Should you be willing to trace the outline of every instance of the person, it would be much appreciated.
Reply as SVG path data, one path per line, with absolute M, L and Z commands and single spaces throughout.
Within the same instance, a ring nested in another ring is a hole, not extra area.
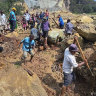
M 62 88 L 60 96 L 63 96 L 66 91 L 70 91 L 70 86 L 73 82 L 75 78 L 74 79 L 75 75 L 73 71 L 73 68 L 80 67 L 85 64 L 86 61 L 85 59 L 85 62 L 82 62 L 78 64 L 76 61 L 75 56 L 75 55 L 78 50 L 77 46 L 75 44 L 71 44 L 68 48 L 65 49 L 64 56 L 63 66 L 64 80 L 64 84 Z
M 50 25 L 47 19 L 45 18 L 43 18 L 43 21 L 41 25 L 42 30 L 44 39 L 44 48 L 46 49 L 47 48 L 47 44 L 48 32 L 50 28 Z
M 38 40 L 39 36 L 38 34 L 38 30 L 36 28 L 32 28 L 31 30 L 31 34 L 34 35 L 34 39 L 37 40 Z
M 15 17 L 16 8 L 12 8 L 12 11 L 10 13 L 10 17 L 9 18 L 11 31 L 12 33 L 15 29 L 16 25 L 16 15 Z
M 44 16 L 44 12 L 41 11 L 40 14 L 40 19 L 43 20 Z
M 3 50 L 3 47 L 0 47 L 0 54 Z
M 70 35 L 68 36 L 72 35 L 72 32 L 74 27 L 72 23 L 71 24 L 70 19 L 68 19 L 67 22 L 65 30 L 65 34 Z
M 59 25 L 60 29 L 63 29 L 64 27 L 64 22 L 61 16 L 62 15 L 58 15 L 59 21 Z
M 25 18 L 29 26 L 30 21 L 30 17 L 31 17 L 27 9 L 26 12 L 24 15 Z
M 45 15 L 48 21 L 49 17 L 49 13 L 48 10 L 46 10 Z
M 23 47 L 22 47 L 24 59 L 24 64 L 26 64 L 27 53 L 28 53 L 32 56 L 30 58 L 30 62 L 31 62 L 34 55 L 32 48 L 33 49 L 35 50 L 35 45 L 34 36 L 32 35 L 28 36 L 30 37 L 25 37 L 20 43 L 19 48 L 20 46 L 23 42 Z
M 35 27 L 35 23 L 36 19 L 34 14 L 32 14 L 32 17 L 30 19 L 30 24 L 31 26 L 30 27 L 31 29 Z
M 4 11 L 0 11 L 0 26 L 2 26 L 1 31 L 1 33 L 5 34 L 7 27 L 7 22 L 6 15 L 2 12 Z
M 7 21 L 6 16 L 3 12 L 2 10 L 0 13 L 1 18 L 1 22 L 3 23 L 0 23 L 4 26 L 8 25 L 7 24 Z
M 27 22 L 25 18 L 26 17 L 22 17 L 22 21 L 21 22 L 24 29 L 25 31 L 27 28 Z

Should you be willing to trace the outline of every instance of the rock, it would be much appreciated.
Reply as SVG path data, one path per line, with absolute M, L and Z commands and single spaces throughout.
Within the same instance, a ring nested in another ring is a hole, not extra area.
M 55 29 L 51 31 L 49 31 L 48 38 L 48 42 L 53 43 L 51 44 L 56 44 L 60 39 L 62 41 L 64 38 L 64 31 L 63 33 L 64 29 Z
M 96 59 L 96 58 L 93 57 L 93 55 L 95 51 L 91 48 L 88 48 L 83 51 L 85 56 L 88 61 L 90 61 L 91 59 L 91 61 L 95 59 Z
M 93 19 L 87 16 L 82 16 L 78 17 L 76 21 L 82 23 L 92 23 L 93 21 Z
M 61 44 L 61 50 L 63 51 L 68 47 L 74 42 L 74 36 L 71 36 L 71 37 L 64 39 Z M 77 33 L 78 35 L 78 40 L 81 47 L 83 47 L 83 41 L 84 43 L 83 39 L 77 32 L 76 35 L 77 37 Z
M 6 70 L 8 71 L 7 72 L 3 70 L 3 76 L 1 70 L 0 73 L 1 74 L 0 77 L 1 78 L 0 81 L 0 95 L 5 96 L 22 96 L 20 95 L 25 96 L 48 96 L 46 92 L 42 86 L 41 83 L 40 79 L 39 79 L 35 73 L 33 73 L 33 76 L 28 75 L 26 71 L 23 71 L 25 70 L 21 68 L 17 68 L 17 69 L 13 66 L 7 68 L 10 68 Z
M 69 10 L 70 5 L 69 7 L 70 4 L 70 0 L 24 0 L 27 5 L 28 5 L 29 9 L 36 8 L 47 9 L 45 8 L 55 11 L 53 10 L 57 11 L 55 10 L 60 10 L 62 8 L 64 10 Z
M 95 25 L 86 23 L 84 24 L 80 24 L 76 26 L 78 27 L 75 27 L 75 29 L 81 36 L 90 41 L 96 41 L 96 34 Z
M 5 36 L 8 37 L 18 37 L 20 35 L 16 32 L 12 32 L 10 33 L 9 33 Z

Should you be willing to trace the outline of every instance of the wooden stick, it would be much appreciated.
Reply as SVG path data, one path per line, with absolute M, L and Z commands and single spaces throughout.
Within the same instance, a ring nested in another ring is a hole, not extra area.
M 56 19 L 52 18 L 55 23 L 57 26 L 58 28 L 59 26 L 55 20 Z
M 92 75 L 93 76 L 94 76 L 91 70 L 87 60 L 86 59 L 81 48 L 77 38 L 75 38 L 76 42 L 78 46 L 83 60 L 86 61 L 86 65 L 90 71 Z

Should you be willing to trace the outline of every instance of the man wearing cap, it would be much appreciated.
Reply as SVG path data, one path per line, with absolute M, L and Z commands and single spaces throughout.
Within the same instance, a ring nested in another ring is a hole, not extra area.
M 23 42 L 23 47 L 22 47 L 24 59 L 24 64 L 26 64 L 27 53 L 29 53 L 31 55 L 30 62 L 32 61 L 33 55 L 34 57 L 33 50 L 31 49 L 35 49 L 35 45 L 34 36 L 32 35 L 28 36 L 30 37 L 25 37 L 20 43 L 19 48 L 20 46 Z
M 68 49 L 67 47 L 65 50 L 64 57 L 63 66 L 64 80 L 64 84 L 61 91 L 61 95 L 59 96 L 63 96 L 66 91 L 70 91 L 70 86 L 74 80 L 74 75 L 73 68 L 79 67 L 85 64 L 86 61 L 78 64 L 76 61 L 75 56 L 75 54 L 78 50 L 77 46 L 75 44 L 71 44 Z
M 10 17 L 9 18 L 10 24 L 11 32 L 13 32 L 16 26 L 16 18 L 15 14 L 16 8 L 12 8 L 12 11 L 10 13 Z

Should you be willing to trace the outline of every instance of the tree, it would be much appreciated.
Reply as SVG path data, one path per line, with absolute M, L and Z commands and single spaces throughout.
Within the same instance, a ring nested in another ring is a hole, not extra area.
M 76 13 L 89 13 L 96 12 L 96 2 L 93 0 L 70 0 L 71 2 L 70 7 L 70 11 Z

